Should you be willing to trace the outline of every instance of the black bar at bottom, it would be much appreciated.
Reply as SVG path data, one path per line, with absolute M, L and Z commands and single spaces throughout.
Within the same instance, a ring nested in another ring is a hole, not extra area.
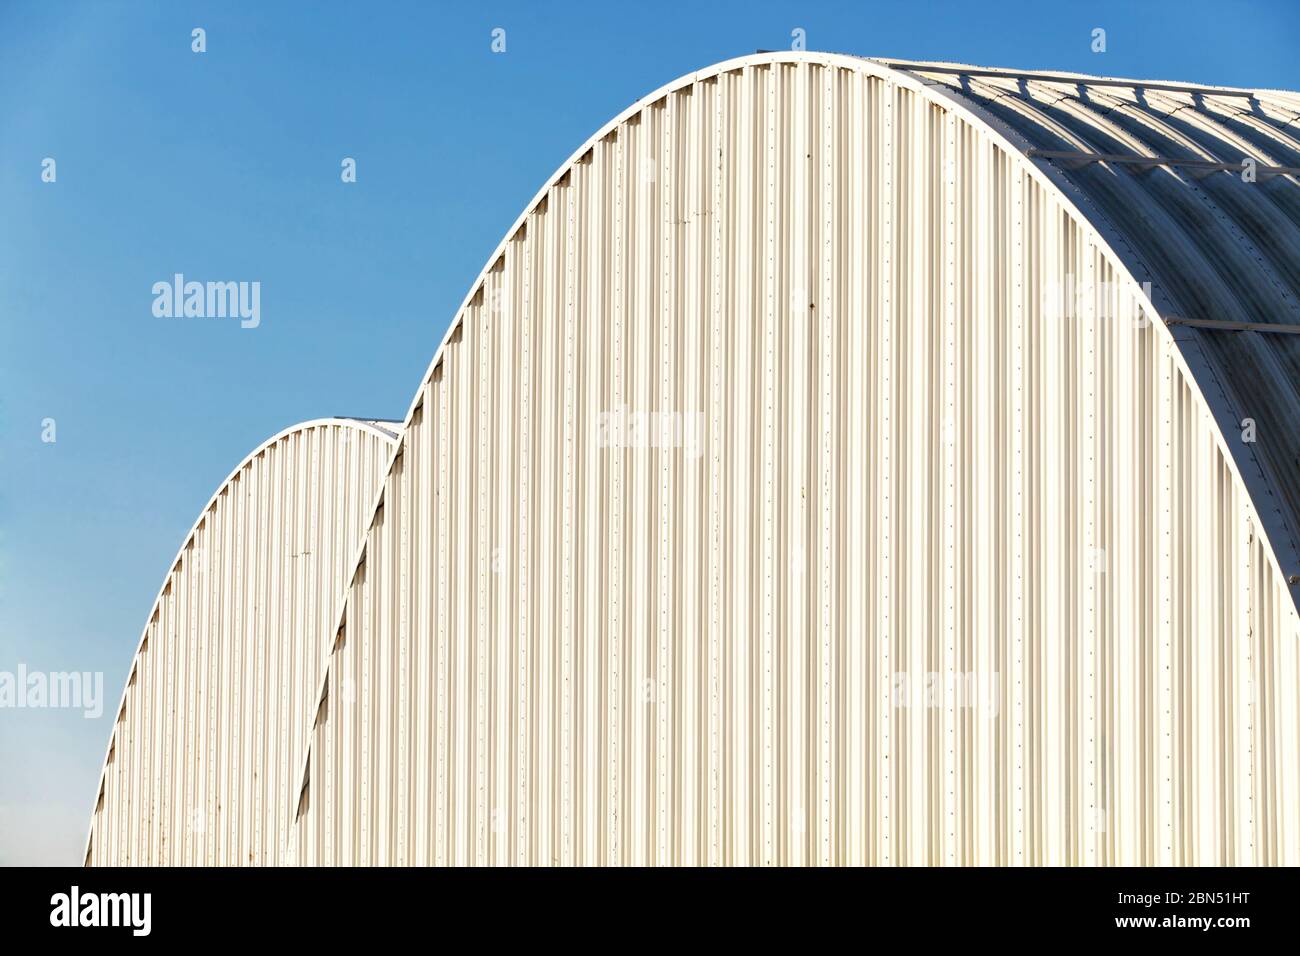
M 580 946 L 622 949 L 656 944 L 696 948 L 713 942 L 730 952 L 750 942 L 768 949 L 790 934 L 808 949 L 839 948 L 845 932 L 862 941 L 915 938 L 917 943 L 1074 942 L 1100 939 L 1183 944 L 1196 938 L 1222 946 L 1295 937 L 1294 872 L 1262 869 L 1139 869 L 573 870 L 255 869 L 17 870 L 0 870 L 0 916 L 9 942 L 38 937 L 54 942 L 75 935 L 80 942 L 157 940 L 205 945 L 288 943 L 338 945 L 348 941 L 459 948 L 475 945 Z

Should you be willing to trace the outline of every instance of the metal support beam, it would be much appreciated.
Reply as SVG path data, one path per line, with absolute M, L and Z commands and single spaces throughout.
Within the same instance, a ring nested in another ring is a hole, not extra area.
M 938 66 L 921 62 L 891 61 L 869 58 L 888 68 L 923 73 L 1021 80 L 1026 81 L 1096 87 L 1122 87 L 1140 90 L 1153 90 L 1207 96 L 1242 97 L 1252 99 L 1257 98 L 1255 92 L 1250 90 L 1209 88 L 1166 83 L 1147 83 L 1136 80 L 1094 78 L 1096 77 L 1030 73 L 1005 70 Z
M 1223 320 L 1199 319 L 1174 316 L 1165 316 L 1164 320 L 1167 326 L 1188 326 L 1219 331 L 1247 331 L 1278 334 L 1300 334 L 1300 324 L 1235 322 Z
M 1184 168 L 1205 173 L 1217 171 L 1241 172 L 1244 168 L 1241 163 L 1229 163 L 1205 160 L 1183 159 L 1135 154 L 1112 154 L 1030 148 L 1026 153 L 1031 157 L 1050 160 L 1064 164 L 1081 166 L 1096 162 L 1135 165 L 1144 167 L 1165 166 Z M 1281 175 L 1300 175 L 1300 167 L 1271 166 L 1257 165 L 1255 170 L 1258 177 Z

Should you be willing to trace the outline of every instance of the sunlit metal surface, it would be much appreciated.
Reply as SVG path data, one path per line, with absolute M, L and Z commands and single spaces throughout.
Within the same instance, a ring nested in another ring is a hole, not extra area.
M 330 656 L 297 804 L 295 859 L 308 863 L 1074 863 L 1300 863 L 1296 682 L 1294 476 L 1280 474 L 1297 433 L 1288 337 L 1164 325 L 1163 314 L 1276 323 L 1295 321 L 1296 182 L 1280 175 L 1249 185 L 1225 170 L 1054 164 L 1029 148 L 1152 155 L 1295 165 L 1295 101 L 1271 94 L 964 74 L 819 54 L 764 54 L 722 64 L 657 91 L 596 134 L 546 186 L 489 262 L 419 390 Z M 701 415 L 701 445 L 608 442 L 601 429 L 615 409 Z M 1254 418 L 1259 440 L 1243 444 L 1243 418 Z
M 1300 864 L 1300 708 L 1296 707 L 1300 504 L 1300 340 L 1275 328 L 1300 321 L 1300 165 L 1297 95 L 801 53 L 766 53 L 728 62 L 670 83 L 610 121 L 553 176 L 490 258 L 416 392 L 319 658 L 300 718 L 310 723 L 275 820 L 290 820 L 283 862 L 314 864 Z
M 112 731 L 85 852 L 87 865 L 242 865 L 280 863 L 288 834 L 290 794 L 296 791 L 296 764 L 311 723 L 311 706 L 337 607 L 395 443 L 392 424 L 328 418 L 292 427 L 264 443 L 234 470 L 201 513 L 167 575 L 143 633 Z

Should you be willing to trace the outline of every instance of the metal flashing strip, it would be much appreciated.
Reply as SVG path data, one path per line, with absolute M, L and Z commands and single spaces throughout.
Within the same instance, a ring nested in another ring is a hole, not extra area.
M 887 68 L 919 73 L 927 73 L 1009 79 L 1093 87 L 1119 87 L 1207 96 L 1229 96 L 1256 99 L 1256 92 L 1248 90 L 1213 88 L 1158 82 L 1149 83 L 1135 80 L 1111 79 L 1053 74 L 1042 74 L 1010 70 L 967 68 L 956 66 L 951 67 L 903 61 L 873 60 Z
M 1235 321 L 1190 318 L 1177 316 L 1166 316 L 1163 321 L 1169 326 L 1187 326 L 1219 331 L 1246 331 L 1281 334 L 1300 334 L 1300 324 L 1233 322 Z
M 1029 157 L 1051 160 L 1070 166 L 1081 166 L 1096 162 L 1137 165 L 1147 167 L 1162 166 L 1179 167 L 1206 172 L 1222 171 L 1241 172 L 1245 168 L 1242 163 L 1230 163 L 1207 160 L 1183 159 L 1135 154 L 1111 154 L 1064 150 L 1050 150 L 1031 148 L 1025 152 Z M 1265 177 L 1279 175 L 1300 175 L 1300 167 L 1256 165 L 1255 172 L 1258 177 Z

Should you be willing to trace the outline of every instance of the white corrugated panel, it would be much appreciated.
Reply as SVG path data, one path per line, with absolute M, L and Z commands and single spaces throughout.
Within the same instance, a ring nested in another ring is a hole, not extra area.
M 546 188 L 503 244 L 455 322 L 414 402 L 326 660 L 294 805 L 294 860 L 311 864 L 1184 864 L 1300 862 L 1297 612 L 1273 540 L 1286 521 L 1252 503 L 1270 487 L 1250 451 L 1228 444 L 1216 360 L 1195 332 L 1173 337 L 1133 274 L 1137 256 L 1080 186 L 1025 155 L 1017 133 L 950 89 L 868 61 L 815 53 L 751 56 L 687 78 L 643 101 L 596 136 Z M 671 434 L 635 426 L 667 413 Z
M 206 506 L 173 563 L 144 630 L 110 739 L 88 837 L 86 865 L 238 865 L 279 863 L 286 845 L 300 760 L 339 603 L 395 443 L 395 435 L 377 423 L 332 418 L 297 425 L 268 440 L 235 469 Z

